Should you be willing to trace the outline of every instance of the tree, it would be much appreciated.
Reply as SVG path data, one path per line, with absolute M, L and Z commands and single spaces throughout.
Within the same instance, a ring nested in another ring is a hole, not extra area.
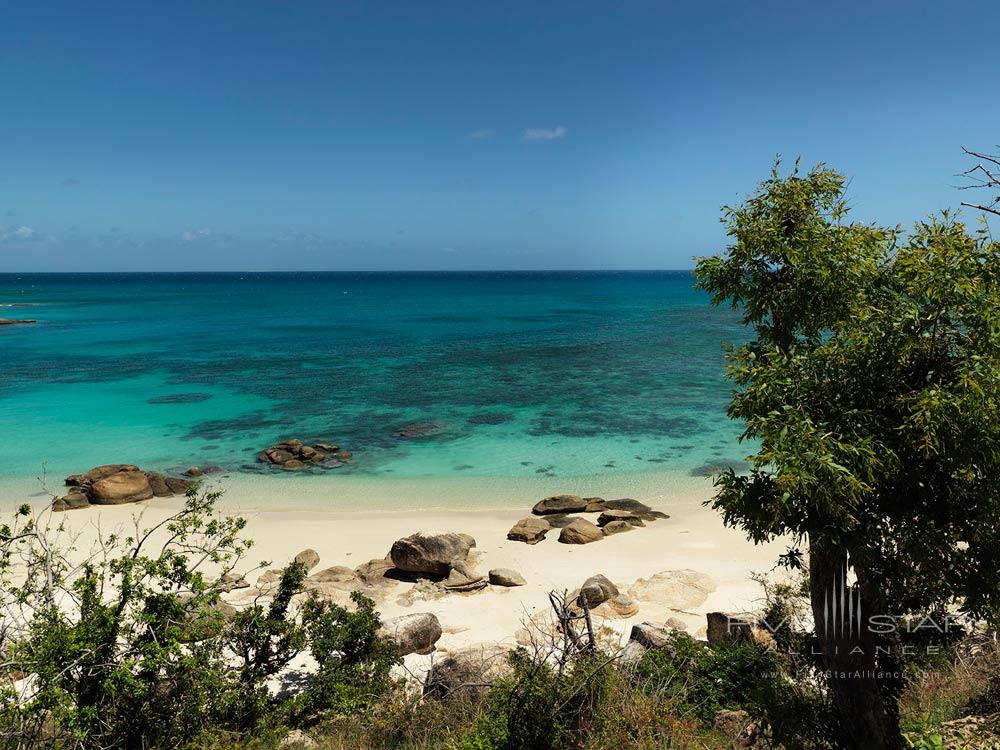
M 990 154 L 962 148 L 965 154 L 979 160 L 976 165 L 962 173 L 963 177 L 967 178 L 969 184 L 963 185 L 960 189 L 974 189 L 986 191 L 989 196 L 986 203 L 963 202 L 962 205 L 1000 216 L 1000 154 Z
M 797 166 L 785 177 L 776 167 L 744 205 L 723 208 L 731 244 L 723 254 L 698 260 L 696 281 L 719 304 L 733 305 L 756 336 L 747 345 L 727 351 L 727 375 L 736 385 L 728 410 L 756 447 L 748 474 L 724 473 L 715 480 L 718 490 L 712 503 L 728 525 L 742 528 L 755 543 L 790 535 L 796 543 L 783 560 L 795 565 L 807 545 L 816 651 L 838 716 L 841 746 L 871 749 L 902 747 L 897 711 L 898 673 L 907 658 L 899 649 L 902 619 L 959 609 L 974 617 L 996 618 L 1000 601 L 996 584 L 1000 556 L 1000 247 L 985 235 L 970 236 L 963 225 L 948 215 L 918 224 L 905 240 L 898 230 L 848 221 L 844 176 L 821 165 L 803 176 Z M 935 618 L 925 628 L 954 629 L 954 621 Z

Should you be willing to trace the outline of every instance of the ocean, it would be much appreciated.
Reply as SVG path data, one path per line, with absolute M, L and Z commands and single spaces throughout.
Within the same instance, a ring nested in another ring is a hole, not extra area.
M 2 274 L 0 274 L 0 317 L 36 317 L 37 324 L 0 328 L 0 479 L 63 475 L 105 463 L 127 462 L 172 472 L 192 465 L 221 467 L 232 473 L 257 473 L 256 453 L 283 438 L 336 443 L 355 455 L 347 465 L 315 474 L 333 480 L 344 475 L 395 477 L 550 477 L 653 472 L 687 477 L 712 472 L 718 465 L 739 465 L 746 450 L 737 443 L 739 428 L 724 413 L 731 386 L 722 379 L 722 341 L 739 343 L 745 335 L 732 310 L 712 308 L 689 272 Z M 400 429 L 422 422 L 428 435 L 400 439 Z

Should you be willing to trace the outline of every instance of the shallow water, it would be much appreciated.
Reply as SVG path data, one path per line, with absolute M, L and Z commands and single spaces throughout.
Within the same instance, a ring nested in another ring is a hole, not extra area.
M 1 316 L 38 318 L 36 325 L 0 328 L 0 480 L 38 475 L 42 469 L 57 477 L 106 462 L 132 462 L 157 470 L 216 464 L 230 471 L 250 471 L 257 451 L 285 437 L 336 442 L 355 453 L 353 462 L 324 476 L 439 477 L 448 476 L 551 477 L 652 472 L 689 476 L 710 465 L 736 462 L 746 452 L 735 442 L 738 429 L 724 414 L 729 387 L 722 379 L 721 340 L 739 341 L 743 335 L 732 311 L 712 309 L 687 272 L 650 273 L 254 274 L 0 275 L 0 303 L 31 306 L 0 309 Z M 397 430 L 411 422 L 433 422 L 433 434 L 415 439 L 398 439 Z

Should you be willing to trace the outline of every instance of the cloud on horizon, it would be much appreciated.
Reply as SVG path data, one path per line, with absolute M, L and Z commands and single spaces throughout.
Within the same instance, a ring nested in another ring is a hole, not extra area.
M 567 132 L 567 128 L 563 126 L 559 126 L 552 128 L 527 128 L 522 131 L 522 139 L 525 141 L 550 141 L 564 138 Z
M 490 128 L 481 128 L 468 133 L 466 137 L 470 140 L 489 140 L 495 137 L 495 131 Z
M 9 241 L 13 242 L 22 241 L 27 241 L 35 238 L 36 233 L 34 229 L 24 225 L 17 227 L 7 227 L 0 224 L 0 242 L 4 242 Z

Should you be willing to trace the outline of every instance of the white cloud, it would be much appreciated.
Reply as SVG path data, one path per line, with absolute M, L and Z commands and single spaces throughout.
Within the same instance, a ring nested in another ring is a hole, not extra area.
M 36 237 L 36 233 L 34 229 L 24 225 L 16 227 L 12 227 L 0 225 L 0 241 L 26 241 Z
M 468 139 L 473 140 L 491 140 L 495 135 L 495 131 L 490 128 L 483 128 L 470 132 L 467 136 Z
M 563 126 L 558 126 L 554 128 L 527 128 L 523 130 L 522 137 L 524 141 L 536 141 L 540 140 L 544 141 L 555 140 L 565 137 L 567 132 L 567 128 Z
M 212 235 L 212 229 L 205 227 L 207 228 L 203 228 L 192 230 L 187 230 L 181 233 L 181 239 L 186 242 L 190 242 L 208 238 Z

